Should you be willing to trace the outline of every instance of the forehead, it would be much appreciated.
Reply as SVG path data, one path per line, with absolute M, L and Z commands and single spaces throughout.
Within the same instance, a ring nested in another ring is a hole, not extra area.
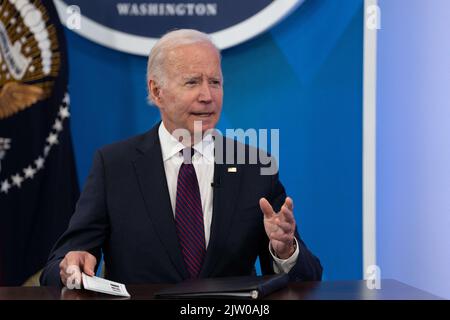
M 206 43 L 198 43 L 176 47 L 170 50 L 167 55 L 166 64 L 167 70 L 170 73 L 177 75 L 189 73 L 204 73 L 214 75 L 221 74 L 220 56 L 216 48 L 212 44 L 204 42 Z

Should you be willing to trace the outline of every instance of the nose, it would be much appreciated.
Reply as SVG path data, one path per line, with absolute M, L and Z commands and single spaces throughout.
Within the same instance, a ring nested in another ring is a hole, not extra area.
M 212 98 L 211 91 L 209 86 L 208 81 L 203 81 L 202 85 L 200 89 L 199 97 L 199 101 L 203 103 L 208 103 L 212 102 Z

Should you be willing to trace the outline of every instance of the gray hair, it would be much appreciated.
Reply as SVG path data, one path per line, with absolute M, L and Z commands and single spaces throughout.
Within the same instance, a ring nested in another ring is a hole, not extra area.
M 167 33 L 158 40 L 151 50 L 148 58 L 147 69 L 147 87 L 150 80 L 154 80 L 164 87 L 166 79 L 166 72 L 164 69 L 164 62 L 168 52 L 176 47 L 198 43 L 209 43 L 215 47 L 220 55 L 220 51 L 214 43 L 209 35 L 205 33 L 192 29 L 181 29 L 173 31 Z M 148 101 L 154 105 L 149 88 L 148 89 Z

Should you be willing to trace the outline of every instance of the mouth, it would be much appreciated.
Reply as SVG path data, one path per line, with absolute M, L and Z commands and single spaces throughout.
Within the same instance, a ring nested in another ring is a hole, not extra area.
M 191 112 L 191 115 L 198 117 L 205 118 L 207 118 L 213 115 L 215 113 L 211 112 Z

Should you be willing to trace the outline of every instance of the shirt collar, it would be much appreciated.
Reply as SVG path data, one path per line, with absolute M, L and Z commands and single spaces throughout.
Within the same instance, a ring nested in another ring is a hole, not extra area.
M 162 121 L 159 127 L 158 133 L 161 145 L 161 149 L 164 162 L 176 155 L 178 156 L 180 151 L 186 147 L 173 136 L 170 133 L 166 128 Z M 198 153 L 209 161 L 214 162 L 214 143 L 212 135 L 208 134 L 200 141 L 192 146 Z

